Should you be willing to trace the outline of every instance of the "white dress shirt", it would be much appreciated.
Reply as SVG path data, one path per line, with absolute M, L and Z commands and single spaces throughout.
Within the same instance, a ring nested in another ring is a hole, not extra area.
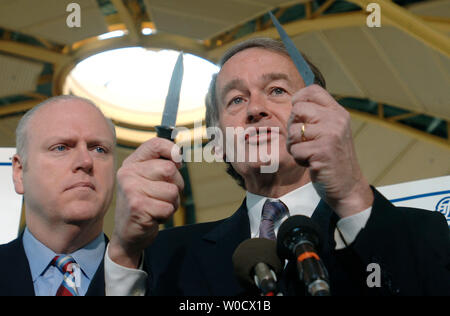
M 106 296 L 120 296 L 145 295 L 145 286 L 148 276 L 146 272 L 141 269 L 130 269 L 119 265 L 113 262 L 109 257 L 107 248 L 105 255 L 105 274 Z M 313 186 L 311 182 L 295 190 L 294 190 L 279 198 L 288 208 L 290 212 L 290 216 L 295 215 L 303 215 L 310 218 L 320 201 L 320 198 Z M 342 249 L 353 242 L 358 234 L 365 226 L 370 216 L 372 207 L 354 215 L 338 220 L 334 236 L 336 243 L 336 249 Z M 261 196 L 247 192 L 246 197 L 246 203 L 250 224 L 251 238 L 255 238 L 259 236 L 259 227 L 261 220 L 262 209 L 265 201 L 268 197 Z M 276 235 L 282 222 L 287 219 L 287 215 L 275 224 Z M 342 240 L 341 235 L 346 240 Z
M 311 217 L 321 199 L 314 188 L 311 182 L 301 187 L 296 189 L 277 199 L 280 200 L 288 207 L 290 216 L 297 215 L 302 215 Z M 371 206 L 367 209 L 354 215 L 341 219 L 337 222 L 337 226 L 334 235 L 336 243 L 336 249 L 342 249 L 353 242 L 361 229 L 364 228 L 371 213 Z M 259 229 L 262 213 L 262 209 L 266 199 L 274 199 L 247 192 L 246 199 L 246 204 L 250 222 L 251 238 L 259 237 Z M 277 235 L 279 227 L 288 217 L 287 215 L 274 224 L 275 234 Z M 345 240 L 340 237 L 339 230 Z

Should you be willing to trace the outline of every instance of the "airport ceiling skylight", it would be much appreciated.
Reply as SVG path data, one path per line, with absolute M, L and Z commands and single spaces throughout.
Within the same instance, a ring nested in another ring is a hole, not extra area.
M 173 68 L 177 59 L 179 52 L 165 49 L 150 49 L 139 47 L 130 47 L 107 51 L 88 57 L 77 64 L 66 78 L 63 88 L 63 93 L 77 95 L 88 98 L 96 103 L 107 116 L 120 124 L 138 129 L 151 128 L 160 124 L 165 101 Z M 212 75 L 218 71 L 218 67 L 205 59 L 189 54 L 184 54 L 184 73 L 177 122 L 177 126 L 191 126 L 196 121 L 204 121 L 205 107 L 205 97 Z

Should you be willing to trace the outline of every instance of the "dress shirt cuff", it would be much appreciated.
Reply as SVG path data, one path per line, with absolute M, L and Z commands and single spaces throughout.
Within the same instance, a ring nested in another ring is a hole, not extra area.
M 337 223 L 334 235 L 336 243 L 336 250 L 345 248 L 352 243 L 356 238 L 359 233 L 365 226 L 371 214 L 372 208 L 372 206 L 363 211 L 351 216 L 340 219 Z
M 105 253 L 104 267 L 105 271 L 105 288 L 106 296 L 144 296 L 146 291 L 146 285 L 148 277 L 147 273 L 143 269 L 143 258 L 138 269 L 133 269 L 122 266 L 115 263 L 111 260 L 108 253 L 109 245 L 108 246 Z

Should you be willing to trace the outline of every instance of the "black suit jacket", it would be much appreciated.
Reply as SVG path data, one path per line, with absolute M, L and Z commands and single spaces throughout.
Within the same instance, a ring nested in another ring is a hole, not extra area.
M 9 243 L 4 245 L 0 245 L 0 296 L 35 296 L 35 293 L 29 264 L 23 245 L 22 234 L 16 239 Z M 104 261 L 102 260 L 96 273 L 89 286 L 86 296 L 105 296 L 104 266 Z M 108 242 L 106 235 L 105 237 L 106 242 Z
M 330 275 L 331 295 L 450 295 L 450 232 L 444 217 L 436 212 L 394 206 L 374 189 L 375 199 L 370 217 L 365 227 L 350 246 L 342 250 L 335 250 L 334 231 L 338 218 L 325 202 L 321 201 L 311 218 L 322 228 L 322 235 L 325 241 L 320 255 Z M 234 276 L 232 264 L 232 255 L 237 246 L 246 239 L 250 238 L 250 228 L 245 201 L 235 214 L 226 219 L 215 222 L 198 224 L 161 231 L 153 245 L 145 251 L 145 268 L 149 274 L 148 295 L 194 295 L 203 296 L 210 295 L 219 296 L 257 294 L 257 292 L 249 292 L 240 285 Z M 294 264 L 288 264 L 281 277 L 280 288 L 285 295 L 305 295 L 305 288 L 296 275 L 296 268 Z M 367 279 L 371 272 L 366 269 L 370 263 L 378 263 L 381 269 L 381 287 L 368 288 Z

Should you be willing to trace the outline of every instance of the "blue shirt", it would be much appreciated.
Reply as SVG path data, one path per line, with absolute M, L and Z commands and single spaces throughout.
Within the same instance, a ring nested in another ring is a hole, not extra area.
M 56 293 L 63 280 L 63 274 L 54 266 L 50 263 L 56 255 L 71 255 L 80 267 L 81 273 L 77 274 L 81 276 L 81 280 L 76 284 L 80 286 L 77 288 L 79 296 L 84 296 L 89 288 L 90 283 L 103 259 L 106 245 L 104 234 L 102 233 L 94 240 L 84 247 L 70 254 L 57 254 L 44 245 L 33 236 L 30 231 L 26 227 L 23 237 L 23 245 L 30 267 L 35 294 L 37 296 L 55 296 Z

